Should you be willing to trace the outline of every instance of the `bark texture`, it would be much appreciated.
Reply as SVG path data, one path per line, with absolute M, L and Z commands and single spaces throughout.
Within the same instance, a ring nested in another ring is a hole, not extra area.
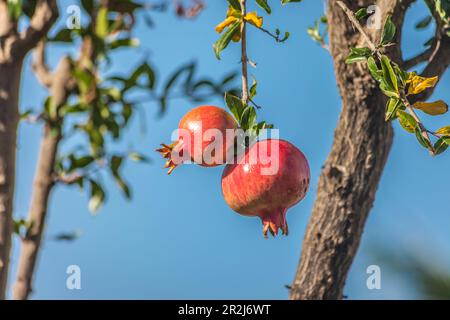
M 21 69 L 21 63 L 0 63 L 0 299 L 4 299 L 7 284 L 9 259 L 11 244 L 11 237 L 13 222 L 12 218 L 14 194 L 15 182 L 15 167 L 16 145 L 18 118 L 18 97 Z
M 300 262 L 290 293 L 290 299 L 341 299 L 346 278 L 360 242 L 366 220 L 374 201 L 376 191 L 392 144 L 393 136 L 392 126 L 384 121 L 385 99 L 366 69 L 359 64 L 346 65 L 344 61 L 350 47 L 363 46 L 363 41 L 335 0 L 329 0 L 328 9 L 329 37 L 331 54 L 334 62 L 337 83 L 342 100 L 342 111 L 335 133 L 332 149 L 324 165 L 319 181 L 316 199 L 304 239 Z M 392 12 L 401 1 L 379 1 L 383 21 L 387 14 Z M 354 12 L 360 7 L 370 5 L 372 1 L 344 1 Z M 392 60 L 399 60 L 399 52 L 390 52 Z M 370 33 L 376 38 L 381 31 L 376 30 Z M 396 25 L 401 25 L 402 16 L 397 17 Z

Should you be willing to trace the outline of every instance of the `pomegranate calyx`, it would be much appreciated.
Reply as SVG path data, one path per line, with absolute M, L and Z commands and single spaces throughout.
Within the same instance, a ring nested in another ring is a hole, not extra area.
M 283 235 L 288 235 L 288 226 L 286 220 L 286 216 L 287 208 L 281 208 L 281 209 L 271 213 L 261 215 L 261 219 L 263 224 L 263 234 L 265 238 L 268 238 L 268 231 L 275 237 L 278 233 L 278 229 L 281 229 Z
M 173 161 L 172 157 L 172 153 L 175 148 L 180 148 L 182 144 L 181 145 L 180 141 L 176 141 L 170 144 L 166 144 L 162 143 L 160 148 L 155 150 L 160 153 L 163 158 L 167 159 L 166 164 L 165 162 L 164 168 L 169 168 L 169 169 L 167 173 L 168 174 L 170 175 L 174 169 L 179 165 Z

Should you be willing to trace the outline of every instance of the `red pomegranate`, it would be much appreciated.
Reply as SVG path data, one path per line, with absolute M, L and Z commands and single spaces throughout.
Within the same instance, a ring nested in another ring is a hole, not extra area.
M 268 230 L 273 235 L 277 235 L 279 227 L 283 234 L 289 234 L 285 216 L 288 209 L 296 204 L 305 197 L 309 186 L 310 178 L 310 170 L 307 160 L 301 151 L 292 144 L 284 140 L 268 139 L 256 143 L 234 164 L 229 164 L 225 167 L 222 177 L 222 190 L 226 203 L 237 213 L 247 216 L 259 216 L 263 223 L 263 233 L 266 238 Z
M 167 160 L 165 167 L 169 168 L 168 175 L 182 162 L 179 158 L 189 159 L 198 164 L 206 167 L 217 166 L 225 163 L 227 158 L 227 152 L 233 144 L 233 140 L 228 142 L 226 130 L 229 129 L 233 130 L 237 128 L 238 124 L 230 114 L 223 109 L 215 106 L 200 106 L 189 111 L 181 120 L 178 127 L 179 131 L 178 140 L 169 145 L 161 144 L 162 148 L 156 150 Z M 215 134 L 219 134 L 223 141 L 215 141 L 216 137 Z M 174 150 L 180 157 L 177 159 L 173 158 Z

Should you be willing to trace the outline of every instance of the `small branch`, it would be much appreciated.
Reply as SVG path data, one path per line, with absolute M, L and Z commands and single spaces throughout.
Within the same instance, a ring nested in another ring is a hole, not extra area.
M 14 54 L 20 55 L 24 55 L 30 50 L 38 44 L 40 40 L 44 38 L 51 27 L 56 21 L 59 16 L 59 13 L 56 0 L 38 0 L 36 6 L 35 11 L 31 19 L 30 24 L 27 29 L 22 32 L 18 41 L 17 46 L 17 52 Z
M 401 95 L 401 100 L 408 110 L 411 115 L 415 120 L 417 122 L 422 135 L 427 142 L 429 143 L 430 147 L 428 147 L 428 149 L 433 156 L 435 152 L 435 151 L 433 147 L 432 148 L 433 145 L 428 134 L 429 131 L 427 130 L 420 119 L 417 115 L 410 103 L 404 96 L 404 92 Z
M 420 75 L 424 77 L 429 77 L 438 76 L 440 79 L 447 69 L 450 64 L 450 37 L 443 37 L 440 42 L 439 48 L 435 53 L 430 59 L 424 70 Z M 430 88 L 423 92 L 418 95 L 413 96 L 411 100 L 411 104 L 417 101 L 424 101 L 430 98 L 434 91 L 436 87 Z
M 434 48 L 430 48 L 425 51 L 412 58 L 409 59 L 403 62 L 403 68 L 407 70 L 412 68 L 419 64 L 419 63 L 424 62 L 429 60 L 434 50 L 432 49 Z
M 369 48 L 374 52 L 378 52 L 376 45 L 374 44 L 361 25 L 357 19 L 352 11 L 341 1 L 337 1 L 337 3 L 343 10 L 353 25 L 359 32 L 362 35 L 366 42 Z
M 52 77 L 51 73 L 46 64 L 45 43 L 42 39 L 37 45 L 35 50 L 33 63 L 32 66 L 34 72 L 40 83 L 47 88 L 51 87 L 52 83 Z
M 248 102 L 249 97 L 248 86 L 248 63 L 246 37 L 246 23 L 243 19 L 241 26 L 241 52 L 242 74 L 242 102 L 246 105 Z M 246 0 L 240 0 L 241 9 L 243 18 L 246 14 Z

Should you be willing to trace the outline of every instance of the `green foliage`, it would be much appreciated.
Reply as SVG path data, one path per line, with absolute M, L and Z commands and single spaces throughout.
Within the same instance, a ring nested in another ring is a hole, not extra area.
M 235 92 L 234 82 L 238 78 L 235 72 L 227 74 L 217 80 L 199 76 L 197 63 L 193 62 L 179 66 L 165 79 L 159 78 L 153 65 L 146 59 L 130 69 L 126 74 L 110 74 L 107 68 L 115 51 L 121 49 L 131 49 L 139 45 L 139 41 L 132 37 L 134 18 L 138 10 L 144 8 L 142 4 L 129 0 L 121 2 L 120 6 L 103 7 L 100 1 L 82 0 L 81 5 L 86 13 L 97 12 L 95 22 L 84 19 L 85 24 L 79 29 L 70 30 L 65 27 L 52 31 L 48 39 L 49 43 L 57 42 L 75 46 L 79 44 L 92 44 L 91 49 L 86 56 L 84 51 L 76 58 L 70 58 L 71 72 L 75 86 L 63 104 L 57 105 L 51 96 L 46 98 L 43 109 L 36 117 L 40 120 L 45 121 L 51 129 L 51 133 L 60 138 L 63 151 L 58 154 L 54 170 L 55 181 L 77 187 L 89 195 L 89 210 L 94 213 L 100 209 L 108 196 L 103 179 L 108 177 L 114 181 L 124 196 L 129 200 L 132 196 L 131 189 L 125 178 L 127 160 L 148 164 L 151 159 L 131 147 L 126 151 L 113 151 L 112 147 L 116 141 L 124 138 L 133 118 L 143 119 L 143 114 L 135 118 L 136 112 L 144 112 L 143 105 L 152 103 L 159 107 L 159 115 L 163 115 L 171 101 L 176 98 L 184 98 L 192 102 L 202 102 L 214 96 L 223 96 L 227 92 Z M 36 1 L 24 0 L 27 5 L 27 14 L 34 11 Z M 63 146 L 75 137 L 78 144 L 70 148 Z M 23 119 L 30 117 L 33 111 L 29 110 L 22 114 Z M 24 229 L 24 222 L 18 222 L 19 229 Z M 119 19 L 127 14 L 131 19 Z
M 263 9 L 264 9 L 267 14 L 271 14 L 271 9 L 269 5 L 268 6 L 268 1 L 266 0 L 256 0 L 256 3 Z
M 416 22 L 415 28 L 418 29 L 424 29 L 428 27 L 431 24 L 432 20 L 433 20 L 431 15 L 428 15 L 428 16 L 424 18 L 417 23 Z
M 234 23 L 221 35 L 221 37 L 214 43 L 213 47 L 216 57 L 216 58 L 220 60 L 220 53 L 227 47 L 231 40 L 237 33 L 240 29 L 241 23 L 242 22 L 238 21 Z
M 249 105 L 244 104 L 242 100 L 238 97 L 229 93 L 225 93 L 225 102 L 230 111 L 238 122 L 240 128 L 249 133 L 250 136 L 256 139 L 262 129 L 272 129 L 274 125 L 268 124 L 264 121 L 258 122 L 257 119 L 256 109 L 255 106 Z M 256 93 L 256 87 L 255 88 L 255 95 Z
M 383 27 L 381 40 L 378 46 L 371 44 L 372 51 L 369 47 L 351 48 L 350 52 L 345 61 L 347 63 L 366 62 L 368 70 L 373 78 L 379 83 L 380 90 L 388 97 L 386 106 L 385 119 L 387 121 L 398 119 L 401 127 L 410 133 L 414 133 L 419 143 L 430 151 L 434 155 L 442 153 L 447 149 L 449 140 L 444 136 L 442 131 L 433 132 L 425 128 L 416 114 L 414 108 L 420 110 L 430 115 L 440 115 L 445 113 L 449 110 L 447 104 L 441 100 L 433 102 L 423 102 L 419 101 L 411 105 L 408 100 L 408 96 L 418 94 L 436 85 L 438 78 L 434 77 L 428 78 L 419 76 L 414 72 L 407 72 L 403 70 L 384 53 L 385 47 L 391 45 L 396 33 L 396 27 L 392 21 L 391 16 L 388 16 Z M 357 20 L 363 20 L 368 14 L 367 10 L 363 8 L 356 13 Z M 418 28 L 424 28 L 430 23 L 429 18 L 420 21 L 417 25 Z M 430 138 L 430 134 L 438 139 L 434 144 Z
M 384 26 L 381 39 L 380 45 L 383 46 L 388 44 L 391 43 L 395 36 L 396 32 L 396 27 L 392 21 L 392 19 L 390 15 L 389 15 L 386 20 Z
M 308 28 L 307 31 L 308 35 L 310 36 L 312 40 L 318 43 L 325 48 L 326 44 L 326 39 L 328 32 L 328 24 L 326 16 L 323 16 L 319 19 L 315 20 L 314 26 Z
M 8 12 L 12 20 L 17 21 L 20 17 L 22 14 L 22 0 L 7 0 Z
M 368 12 L 367 8 L 361 8 L 356 12 L 355 13 L 355 18 L 356 16 L 357 20 L 361 20 L 360 21 L 364 19 L 369 16 L 369 12 Z
M 350 53 L 346 59 L 345 63 L 349 64 L 361 61 L 366 61 L 368 57 L 372 56 L 372 52 L 369 48 L 365 47 L 360 47 L 362 48 L 351 48 L 351 52 Z

